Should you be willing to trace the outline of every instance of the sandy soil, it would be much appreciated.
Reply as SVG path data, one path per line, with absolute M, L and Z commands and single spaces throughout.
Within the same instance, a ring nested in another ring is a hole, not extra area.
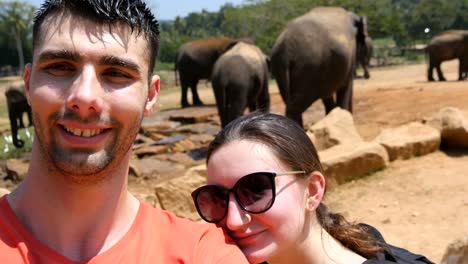
M 388 168 L 370 176 L 338 187 L 328 192 L 326 201 L 333 210 L 342 213 L 351 220 L 368 223 L 378 228 L 389 243 L 423 254 L 436 263 L 440 262 L 447 245 L 454 240 L 468 233 L 468 149 L 461 152 L 439 151 L 425 156 L 403 161 L 392 162 Z M 443 70 L 448 82 L 426 82 L 426 64 L 406 65 L 371 69 L 371 80 L 357 79 L 354 84 L 354 117 L 357 128 L 364 139 L 371 140 L 376 137 L 383 128 L 396 126 L 413 121 L 420 121 L 431 116 L 446 106 L 453 106 L 468 111 L 468 81 L 457 82 L 458 61 L 443 63 Z M 311 123 L 324 116 L 322 102 L 317 102 L 306 111 L 303 121 Z M 284 106 L 278 93 L 276 85 L 272 83 L 270 90 L 272 97 L 272 112 L 284 113 Z M 163 96 L 159 99 L 160 107 L 164 108 L 178 104 L 179 92 L 163 92 Z M 202 98 L 206 103 L 214 103 L 211 89 L 202 83 L 199 90 Z

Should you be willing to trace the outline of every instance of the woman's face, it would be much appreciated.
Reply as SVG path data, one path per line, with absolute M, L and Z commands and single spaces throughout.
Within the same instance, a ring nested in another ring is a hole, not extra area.
M 231 192 L 227 216 L 218 224 L 228 231 L 251 263 L 259 263 L 287 251 L 305 239 L 310 222 L 305 219 L 308 215 L 306 208 L 307 199 L 306 180 L 295 175 L 275 177 L 276 191 L 276 198 L 274 203 L 268 211 L 260 214 L 250 214 L 243 210 L 237 203 Z M 241 177 L 254 172 L 285 172 L 293 170 L 281 163 L 267 146 L 253 141 L 242 140 L 232 142 L 217 149 L 212 155 L 207 165 L 208 183 L 222 186 L 226 188 L 232 188 Z

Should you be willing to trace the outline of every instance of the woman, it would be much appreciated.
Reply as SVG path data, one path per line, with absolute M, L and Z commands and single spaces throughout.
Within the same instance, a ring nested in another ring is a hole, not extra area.
M 318 155 L 312 143 L 301 127 L 288 118 L 273 114 L 254 113 L 239 118 L 227 125 L 216 137 L 209 147 L 207 161 L 208 185 L 198 188 L 192 195 L 199 214 L 205 221 L 216 223 L 225 228 L 237 243 L 252 264 L 266 261 L 271 263 L 390 263 L 385 261 L 396 261 L 404 252 L 407 261 L 420 259 L 422 262 L 403 262 L 407 263 L 432 263 L 422 256 L 412 254 L 405 250 L 387 245 L 377 230 L 367 225 L 349 223 L 340 215 L 329 212 L 327 208 L 322 202 L 326 185 Z

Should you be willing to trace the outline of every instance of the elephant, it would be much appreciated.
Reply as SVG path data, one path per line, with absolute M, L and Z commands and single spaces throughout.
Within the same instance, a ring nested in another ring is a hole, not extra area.
M 369 71 L 368 69 L 372 55 L 373 51 L 373 44 L 372 40 L 370 36 L 366 36 L 365 40 L 365 44 L 364 46 L 360 45 L 357 45 L 356 64 L 355 71 L 354 75 L 357 76 L 356 69 L 360 64 L 364 71 L 364 78 L 369 80 L 370 76 Z
M 23 113 L 27 113 L 28 118 L 30 127 L 32 125 L 31 108 L 24 94 L 24 92 L 17 88 L 9 88 L 5 93 L 6 97 L 11 129 L 12 135 L 12 140 L 15 147 L 20 148 L 24 147 L 24 142 L 20 139 L 18 139 L 18 132 L 19 128 L 24 128 Z
M 251 112 L 257 110 L 268 112 L 270 105 L 270 100 L 268 88 L 269 77 L 268 60 L 267 56 L 255 45 L 242 42 L 239 42 L 218 58 L 214 66 L 212 76 L 212 85 L 221 122 L 222 127 L 226 126 L 229 122 L 242 115 L 247 106 Z
M 459 74 L 458 81 L 467 78 L 468 72 L 468 30 L 450 30 L 441 33 L 433 37 L 429 44 L 427 45 L 425 50 L 429 57 L 429 64 L 427 76 L 428 81 L 434 81 L 433 74 L 433 70 L 435 67 L 440 81 L 444 81 L 446 80 L 441 70 L 440 66 L 443 61 L 455 59 L 459 59 Z
M 272 49 L 271 56 L 271 64 L 272 72 L 277 82 L 281 96 L 286 106 L 286 116 L 302 125 L 302 114 L 316 99 L 322 99 L 328 114 L 336 105 L 351 112 L 352 112 L 353 79 L 356 60 L 356 45 L 365 45 L 365 38 L 367 34 L 367 26 L 365 19 L 340 7 L 316 7 L 307 13 L 289 22 L 277 39 Z M 334 98 L 336 92 L 336 103 Z
M 177 83 L 177 71 L 179 71 L 181 88 L 181 106 L 184 108 L 190 106 L 187 99 L 187 91 L 190 86 L 192 93 L 192 101 L 193 105 L 200 106 L 204 103 L 201 101 L 197 91 L 197 84 L 200 79 L 210 79 L 214 63 L 226 50 L 234 44 L 240 41 L 250 41 L 246 39 L 236 39 L 224 37 L 215 37 L 195 40 L 184 44 L 177 50 L 175 65 L 175 77 Z

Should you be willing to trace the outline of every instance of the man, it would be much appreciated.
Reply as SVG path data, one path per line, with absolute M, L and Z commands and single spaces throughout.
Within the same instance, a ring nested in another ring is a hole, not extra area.
M 36 15 L 33 32 L 33 61 L 25 69 L 24 77 L 26 97 L 32 108 L 35 133 L 29 170 L 25 179 L 12 193 L 0 199 L 0 263 L 247 263 L 240 250 L 215 226 L 198 224 L 176 217 L 172 214 L 152 207 L 138 200 L 127 191 L 128 170 L 132 144 L 138 132 L 142 118 L 150 114 L 156 101 L 160 86 L 159 77 L 152 73 L 159 42 L 158 23 L 144 3 L 140 0 L 47 0 Z

